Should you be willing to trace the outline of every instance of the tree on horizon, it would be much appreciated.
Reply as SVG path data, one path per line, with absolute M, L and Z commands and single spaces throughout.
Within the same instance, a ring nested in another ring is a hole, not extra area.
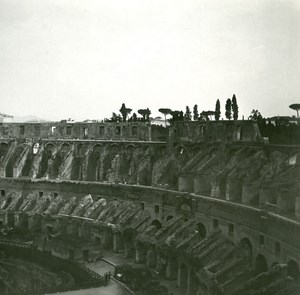
M 184 120 L 187 121 L 191 121 L 192 118 L 191 113 L 189 106 L 186 106 L 186 111 L 184 115 Z
M 292 104 L 288 107 L 291 109 L 296 111 L 297 113 L 297 118 L 299 118 L 299 116 L 300 104 Z
M 125 103 L 122 103 L 122 105 L 119 111 L 120 111 L 121 114 L 124 122 L 126 121 L 127 115 L 131 113 L 132 109 L 128 108 L 126 108 Z
M 165 127 L 166 125 L 166 116 L 172 113 L 172 110 L 168 108 L 160 108 L 158 111 L 164 115 L 165 121 Z
M 141 116 L 142 114 L 143 119 L 141 120 L 145 121 L 143 122 L 150 121 L 150 116 L 151 112 L 149 108 L 145 109 L 139 109 L 138 112 Z
M 215 109 L 215 120 L 218 121 L 219 121 L 221 113 L 220 107 L 220 103 L 219 99 L 217 99 Z
M 264 118 L 262 117 L 261 113 L 257 110 L 254 110 L 254 108 L 251 112 L 251 113 L 248 118 L 250 120 L 254 121 L 258 121 Z
M 229 120 L 231 120 L 232 116 L 232 108 L 231 104 L 232 106 L 231 100 L 229 97 L 226 102 L 225 109 L 225 117 Z
M 199 115 L 198 111 L 198 107 L 196 103 L 193 108 L 193 117 L 194 121 L 198 121 Z
M 238 107 L 236 98 L 235 94 L 233 94 L 232 101 L 232 105 L 233 119 L 236 120 L 238 119 Z

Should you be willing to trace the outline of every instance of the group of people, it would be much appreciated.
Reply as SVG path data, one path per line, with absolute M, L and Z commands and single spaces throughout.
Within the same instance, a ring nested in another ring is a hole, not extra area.
M 110 282 L 112 275 L 113 274 L 109 271 L 110 272 L 106 272 L 102 275 L 101 276 L 101 282 L 104 284 L 100 284 L 105 286 Z

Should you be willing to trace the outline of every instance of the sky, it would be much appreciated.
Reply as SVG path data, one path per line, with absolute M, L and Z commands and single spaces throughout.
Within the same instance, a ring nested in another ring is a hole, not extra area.
M 221 103 L 221 116 L 224 116 L 226 99 L 236 94 L 240 116 L 248 117 L 252 109 L 258 109 L 265 118 L 275 115 L 296 115 L 288 106 L 293 103 L 300 103 L 300 0 L 141 0 L 0 0 L 0 112 L 16 116 L 32 115 L 51 120 L 71 118 L 76 120 L 102 119 L 119 110 L 123 102 L 134 111 L 149 107 L 153 116 L 160 115 L 158 109 L 163 107 L 184 111 L 187 105 L 191 108 L 197 103 L 199 111 L 214 110 L 217 98 Z

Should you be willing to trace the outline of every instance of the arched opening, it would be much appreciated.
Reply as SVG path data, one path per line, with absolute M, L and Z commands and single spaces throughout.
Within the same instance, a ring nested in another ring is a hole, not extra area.
M 252 245 L 249 239 L 248 238 L 244 238 L 241 240 L 241 244 L 242 254 L 248 264 L 251 265 L 252 263 Z
M 167 222 L 174 218 L 172 215 L 168 215 L 170 216 L 167 216 L 166 221 Z
M 67 154 L 71 148 L 71 146 L 67 143 L 63 143 L 60 148 L 60 152 L 62 156 L 63 159 Z
M 183 262 L 180 266 L 179 272 L 180 270 L 179 281 L 179 287 L 186 289 L 187 285 L 188 277 L 188 271 L 187 267 Z
M 180 210 L 184 213 L 190 213 L 192 211 L 191 207 L 187 204 L 183 204 L 180 208 Z
M 94 180 L 98 181 L 100 180 L 101 168 L 101 153 L 103 152 L 102 147 L 103 146 L 99 144 L 95 144 L 92 151 L 89 155 L 88 161 L 86 174 L 87 180 Z
M 206 236 L 206 228 L 204 224 L 202 223 L 198 223 L 197 225 L 197 229 L 199 237 L 202 239 L 204 239 Z
M 288 263 L 288 275 L 295 279 L 296 280 L 300 279 L 299 278 L 299 268 L 298 264 L 294 260 L 290 260 Z
M 53 156 L 55 152 L 55 145 L 51 143 L 48 143 L 45 147 L 40 164 L 38 175 L 37 177 L 39 178 L 44 177 L 48 169 L 49 161 L 49 159 L 51 164 L 52 155 Z
M 155 219 L 155 220 L 152 221 L 151 225 L 155 226 L 158 230 L 162 228 L 162 225 L 160 221 Z
M 255 275 L 257 275 L 264 272 L 267 272 L 268 270 L 267 262 L 264 256 L 260 254 L 258 254 L 255 260 L 255 266 L 254 271 Z

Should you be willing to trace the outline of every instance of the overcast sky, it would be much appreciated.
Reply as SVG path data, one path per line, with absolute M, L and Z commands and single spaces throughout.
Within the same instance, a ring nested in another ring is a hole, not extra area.
M 123 102 L 134 110 L 149 107 L 154 115 L 159 115 L 157 109 L 161 107 L 184 110 L 186 105 L 198 104 L 199 110 L 214 110 L 216 100 L 220 98 L 223 117 L 226 99 L 236 93 L 241 115 L 248 116 L 253 108 L 258 109 L 265 117 L 279 114 L 290 115 L 295 114 L 287 107 L 292 103 L 300 101 L 300 0 L 292 0 L 158 0 L 0 0 L 0 90 L 1 112 L 18 116 L 31 114 L 44 118 L 57 120 L 71 117 L 78 120 L 108 118 L 113 111 L 117 112 Z

